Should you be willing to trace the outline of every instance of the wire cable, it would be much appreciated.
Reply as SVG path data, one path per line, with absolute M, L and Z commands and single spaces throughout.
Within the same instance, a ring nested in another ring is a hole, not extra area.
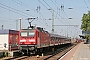
M 24 15 L 14 11 L 9 9 L 2 6 L 0 6 L 2 8 L 12 12 L 16 13 L 25 17 L 28 17 Z
M 88 10 L 89 8 L 85 0 L 84 1 L 85 4 L 87 8 Z
M 32 7 L 24 3 L 19 0 L 15 1 L 17 0 L 11 0 L 14 2 L 21 5 L 22 6 L 23 5 L 25 7 L 29 8 L 29 9 L 34 11 L 36 10 L 32 9 Z M 18 2 L 17 3 L 17 1 L 18 1 Z

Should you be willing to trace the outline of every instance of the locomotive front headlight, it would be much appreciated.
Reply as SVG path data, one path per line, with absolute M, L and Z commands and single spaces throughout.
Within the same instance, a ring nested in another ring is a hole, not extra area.
M 31 40 L 28 41 L 30 42 L 35 42 L 35 39 L 31 39 Z

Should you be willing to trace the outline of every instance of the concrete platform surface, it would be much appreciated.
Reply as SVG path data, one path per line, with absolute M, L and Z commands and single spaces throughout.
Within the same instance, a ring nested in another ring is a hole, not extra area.
M 90 44 L 84 44 L 82 43 L 80 47 L 73 58 L 70 60 L 90 60 Z
M 80 43 L 76 46 L 62 57 L 58 60 L 90 60 L 90 44 L 89 44 Z

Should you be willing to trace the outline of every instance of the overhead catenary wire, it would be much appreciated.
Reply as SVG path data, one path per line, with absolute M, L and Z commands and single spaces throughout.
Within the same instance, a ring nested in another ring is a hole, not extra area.
M 28 8 L 29 9 L 35 11 L 32 7 L 26 4 L 19 0 L 11 0 L 14 2 L 18 4 L 23 5 L 23 6 Z M 18 1 L 18 2 L 17 3 L 17 1 Z
M 48 2 L 45 2 L 45 0 L 44 1 L 52 10 L 53 10 L 47 3 Z M 42 2 L 39 2 L 43 4 L 41 5 L 43 5 L 48 9 Z M 56 14 L 57 12 L 55 10 L 54 11 Z M 60 21 L 64 24 L 61 19 Z M 60 15 L 59 16 L 63 19 Z M 50 12 L 52 13 L 51 10 Z
M 41 3 L 45 8 L 48 9 L 40 0 L 38 0 L 40 4 Z M 47 25 L 48 27 L 49 25 Z M 52 12 L 50 11 L 50 12 Z M 43 16 L 41 15 L 41 16 Z M 41 13 L 40 13 L 41 14 Z M 46 23 L 47 24 L 47 23 Z
M 25 17 L 27 17 L 26 14 L 28 15 L 30 14 L 25 13 L 14 8 L 8 6 L 1 3 L 0 4 L 1 5 L 3 6 L 0 6 L 2 8 L 15 13 L 21 15 Z M 25 14 L 22 14 L 23 13 Z M 9 20 L 10 20 L 10 19 L 9 18 Z
M 57 8 L 56 19 L 58 14 L 58 10 L 59 10 L 57 5 L 56 4 L 53 0 L 51 0 L 52 4 L 53 2 L 54 4 Z
M 1 7 L 5 9 L 13 12 L 23 16 L 28 17 L 25 15 L 29 15 L 28 14 L 16 9 L 8 6 L 4 4 L 0 3 L 0 5 L 3 5 L 1 6 L 0 7 Z
M 64 5 L 63 4 L 64 4 L 64 1 L 62 1 L 62 6 L 63 6 L 63 8 L 61 12 L 64 12 L 64 14 L 68 18 L 68 16 L 66 14 L 64 10 Z M 57 6 L 58 8 L 59 4 L 54 0 L 55 1 L 55 3 L 51 0 L 53 4 L 54 3 L 56 7 Z M 68 22 L 69 26 L 68 27 L 70 27 L 70 23 Z M 64 19 L 67 20 L 67 19 Z M 57 5 L 56 4 L 57 4 Z M 57 5 L 58 5 L 58 6 Z M 65 25 L 64 25 L 65 26 Z M 67 26 L 67 25 L 66 25 Z
M 54 0 L 57 5 L 58 7 L 59 5 L 56 0 Z
M 47 2 L 46 2 L 43 0 L 47 5 L 47 7 L 48 5 L 50 9 L 51 8 L 52 9 Z M 56 11 L 53 12 L 58 13 Z M 60 15 L 59 16 L 63 19 Z M 63 23 L 61 20 L 60 21 Z
M 28 17 L 24 15 L 15 11 L 14 11 L 2 6 L 0 6 L 2 8 L 15 13 L 21 15 L 25 17 Z
M 89 10 L 89 8 L 85 0 L 84 1 L 84 2 L 88 10 Z
M 58 6 L 53 0 L 51 0 L 55 5 L 55 6 L 59 7 Z
M 55 3 L 53 2 L 53 0 L 51 0 L 52 2 L 55 4 L 55 6 L 57 6 L 58 8 L 59 4 L 54 0 L 55 1 Z M 60 16 L 60 14 L 58 14 L 58 12 L 57 12 L 58 15 Z M 63 12 L 65 13 L 63 9 Z M 60 8 L 59 8 L 60 11 Z M 64 19 L 61 17 L 61 18 Z M 56 4 L 57 4 L 57 5 Z M 58 6 L 57 5 L 58 5 Z M 58 9 L 57 9 L 58 10 Z M 67 20 L 67 19 L 66 19 Z M 61 22 L 62 22 L 62 21 Z
M 43 0 L 50 8 L 51 9 L 52 9 L 47 3 L 47 2 Z
M 30 10 L 32 10 L 36 12 L 36 10 L 23 2 L 19 0 L 11 0 L 18 4 L 22 6 L 30 8 Z M 40 16 L 42 16 L 42 15 L 39 11 Z M 48 24 L 46 22 L 44 23 Z M 47 26 L 49 25 L 45 25 Z M 28 10 L 29 10 L 29 9 L 28 8 Z M 37 19 L 38 21 L 38 18 Z
M 47 6 L 43 4 L 40 0 L 38 0 L 44 7 L 48 10 Z M 45 0 L 43 0 L 49 7 L 50 8 L 52 9 Z M 64 24 L 62 21 L 63 20 L 58 19 L 63 23 Z M 53 12 L 58 13 L 56 11 Z M 63 19 L 60 15 L 59 16 Z M 51 10 L 50 12 L 52 13 Z

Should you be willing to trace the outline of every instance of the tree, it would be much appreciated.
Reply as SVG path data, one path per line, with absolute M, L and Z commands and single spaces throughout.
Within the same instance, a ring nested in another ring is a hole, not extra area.
M 87 14 L 83 14 L 82 20 L 81 29 L 84 31 L 90 31 L 90 12 L 89 10 Z
M 90 12 L 89 10 L 87 14 L 83 14 L 82 20 L 81 29 L 83 31 L 90 31 Z M 90 41 L 90 35 L 86 34 L 85 37 L 85 39 L 88 40 L 85 42 L 88 42 L 89 39 Z

